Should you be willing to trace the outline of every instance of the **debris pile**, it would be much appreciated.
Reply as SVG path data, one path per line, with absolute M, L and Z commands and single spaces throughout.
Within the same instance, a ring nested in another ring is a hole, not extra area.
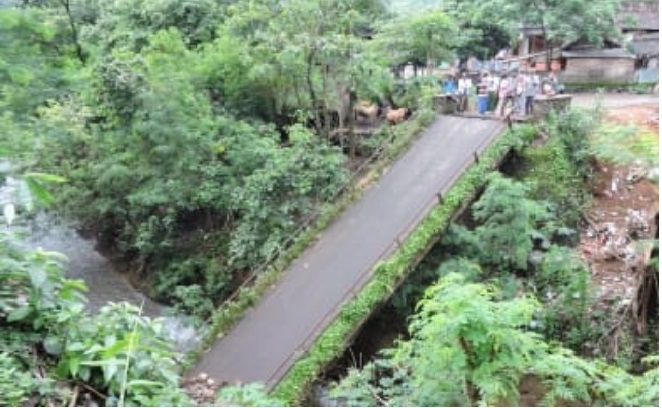
M 191 398 L 199 404 L 211 404 L 215 402 L 217 393 L 220 386 L 214 379 L 210 378 L 208 374 L 204 373 L 201 373 L 194 377 L 187 378 L 183 381 L 182 385 L 189 396 Z
M 619 167 L 605 166 L 601 167 L 601 186 L 596 193 L 596 200 L 592 209 L 583 214 L 587 225 L 581 236 L 581 254 L 590 266 L 594 285 L 599 290 L 596 294 L 600 304 L 611 307 L 616 304 L 620 308 L 629 306 L 634 299 L 639 280 L 649 260 L 650 250 L 650 243 L 655 233 L 655 218 L 658 212 L 657 191 L 651 182 L 646 179 L 647 170 L 638 163 L 628 167 Z

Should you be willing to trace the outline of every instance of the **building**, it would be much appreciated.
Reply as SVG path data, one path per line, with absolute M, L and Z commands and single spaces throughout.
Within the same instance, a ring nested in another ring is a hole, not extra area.
M 657 82 L 659 77 L 659 5 L 657 1 L 634 1 L 625 3 L 622 7 L 622 12 L 617 21 L 625 42 L 635 55 L 635 77 L 638 82 Z
M 659 50 L 659 7 L 657 1 L 630 1 L 623 4 L 616 23 L 622 35 L 618 42 L 606 39 L 602 47 L 595 47 L 578 41 L 555 48 L 551 53 L 551 69 L 559 72 L 560 80 L 570 83 L 604 82 L 602 83 L 653 82 L 658 82 Z M 538 71 L 546 71 L 546 53 L 542 29 L 534 25 L 521 24 L 520 37 L 513 53 L 518 55 L 520 68 L 534 68 Z
M 604 46 L 600 48 L 578 42 L 564 46 L 561 50 L 561 64 L 563 69 L 559 75 L 562 82 L 569 83 L 624 83 L 633 82 L 635 78 L 635 55 L 612 41 L 606 41 Z
M 542 29 L 538 25 L 522 24 L 520 27 L 520 36 L 513 53 L 518 56 L 526 56 L 531 55 L 531 58 L 522 60 L 520 64 L 521 68 L 535 68 L 536 71 L 546 71 L 547 67 L 546 63 L 547 59 L 545 43 Z M 559 50 L 560 49 L 556 48 L 551 51 L 550 59 L 551 69 L 556 72 L 561 69 L 561 62 Z

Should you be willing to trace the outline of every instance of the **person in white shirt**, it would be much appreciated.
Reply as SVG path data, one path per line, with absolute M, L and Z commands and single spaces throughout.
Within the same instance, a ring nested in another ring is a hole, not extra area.
M 471 90 L 473 84 L 471 78 L 469 78 L 466 72 L 463 72 L 462 76 L 459 81 L 458 89 L 460 96 L 460 111 L 466 110 L 467 101 L 469 93 Z

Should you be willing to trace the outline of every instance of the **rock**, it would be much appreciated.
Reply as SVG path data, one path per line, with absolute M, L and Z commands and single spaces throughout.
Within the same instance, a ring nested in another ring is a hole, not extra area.
M 208 378 L 208 374 L 207 374 L 203 372 L 198 375 L 198 380 L 203 381 L 203 382 L 207 380 Z
M 535 266 L 539 265 L 542 261 L 545 254 L 541 251 L 535 250 L 530 253 L 528 261 Z
M 637 182 L 643 178 L 647 174 L 647 170 L 641 166 L 634 166 L 629 169 L 626 179 L 629 184 L 633 184 Z
M 209 387 L 210 385 L 210 387 L 214 385 L 215 383 L 215 382 L 212 378 L 208 378 L 206 382 Z

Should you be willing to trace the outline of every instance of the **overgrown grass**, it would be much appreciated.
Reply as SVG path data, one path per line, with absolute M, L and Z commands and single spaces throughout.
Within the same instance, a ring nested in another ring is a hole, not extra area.
M 374 270 L 374 276 L 358 295 L 342 307 L 338 316 L 322 333 L 308 351 L 290 370 L 273 391 L 273 395 L 291 405 L 299 405 L 304 392 L 329 362 L 340 355 L 345 348 L 345 344 L 350 334 L 383 302 L 392 294 L 402 280 L 436 240 L 439 235 L 448 225 L 453 215 L 460 206 L 474 195 L 486 180 L 486 176 L 502 159 L 511 148 L 519 148 L 524 144 L 520 132 L 508 132 L 483 152 L 479 162 L 472 165 L 444 197 L 443 202 L 435 207 L 411 234 L 399 249 L 388 259 L 379 263 Z
M 407 149 L 420 133 L 425 130 L 435 117 L 434 111 L 427 109 L 421 109 L 412 119 L 399 126 L 390 128 L 384 131 L 391 132 L 392 141 L 373 164 L 369 166 L 364 176 L 347 190 L 334 202 L 325 204 L 321 210 L 319 215 L 309 228 L 303 231 L 291 246 L 285 251 L 260 275 L 256 279 L 253 285 L 242 288 L 234 300 L 224 303 L 212 316 L 211 321 L 198 347 L 189 352 L 184 359 L 183 366 L 184 370 L 190 368 L 215 341 L 231 330 L 245 312 L 256 303 L 281 276 L 290 263 L 294 260 L 317 239 L 318 235 L 323 232 L 340 213 L 359 198 L 366 187 L 379 178 L 384 168 L 388 166 Z

